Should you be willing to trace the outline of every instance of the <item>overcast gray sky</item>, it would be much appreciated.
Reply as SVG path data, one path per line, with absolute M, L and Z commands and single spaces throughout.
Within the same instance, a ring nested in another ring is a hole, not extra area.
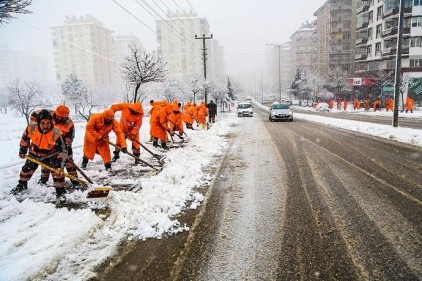
M 181 8 L 189 11 L 193 7 L 200 17 L 207 18 L 214 36 L 225 49 L 226 70 L 231 74 L 239 70 L 251 69 L 264 66 L 264 52 L 266 43 L 280 44 L 288 41 L 293 32 L 306 20 L 314 20 L 313 13 L 327 1 L 325 0 L 33 0 L 33 4 L 28 8 L 34 13 L 27 15 L 18 15 L 18 20 L 14 19 L 8 24 L 0 27 L 0 44 L 5 43 L 9 48 L 22 51 L 29 51 L 47 56 L 52 54 L 52 46 L 49 26 L 62 25 L 66 15 L 84 16 L 88 14 L 103 22 L 104 26 L 112 30 L 117 34 L 126 34 L 131 33 L 137 35 L 148 50 L 152 50 L 156 47 L 155 18 L 142 8 L 141 4 L 145 1 L 163 15 L 159 7 L 165 10 L 169 9 L 173 12 Z M 134 18 L 120 7 L 116 2 L 134 14 L 140 21 Z

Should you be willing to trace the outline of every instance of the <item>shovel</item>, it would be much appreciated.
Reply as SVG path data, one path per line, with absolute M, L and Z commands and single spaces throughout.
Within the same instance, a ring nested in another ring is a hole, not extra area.
M 159 161 L 160 164 L 164 164 L 164 160 L 166 157 L 165 155 L 161 155 L 154 153 L 150 150 L 144 145 L 138 141 L 134 139 L 129 136 L 126 137 L 128 137 L 130 141 L 136 142 L 138 144 L 147 151 L 155 158 Z
M 159 168 L 155 167 L 151 164 L 141 159 L 133 154 L 129 152 L 127 152 L 125 153 L 137 160 L 150 167 L 158 172 L 162 171 L 162 167 Z M 122 149 L 117 145 L 104 138 L 101 139 L 104 141 L 105 141 L 116 148 L 119 151 Z
M 99 187 L 95 187 L 90 191 L 88 193 L 86 197 L 87 198 L 94 198 L 107 197 L 109 193 L 109 191 L 113 189 L 109 186 L 103 186 Z M 55 173 L 59 173 L 60 172 L 56 169 L 30 156 L 26 155 L 25 158 Z M 61 172 L 64 176 L 70 179 L 78 182 L 84 185 L 88 187 L 89 183 L 83 180 L 66 173 L 65 172 Z M 76 165 L 71 161 L 71 162 L 76 168 Z M 93 183 L 90 179 L 90 183 L 92 184 Z M 80 170 L 77 167 L 78 171 Z M 84 173 L 82 174 L 86 176 Z

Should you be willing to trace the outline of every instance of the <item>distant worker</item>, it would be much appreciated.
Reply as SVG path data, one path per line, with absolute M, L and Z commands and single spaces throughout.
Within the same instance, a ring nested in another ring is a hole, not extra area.
M 348 105 L 348 101 L 349 100 L 345 99 L 343 105 L 344 110 L 347 110 Z
M 374 112 L 378 110 L 381 111 L 381 101 L 382 100 L 378 99 L 374 102 L 373 107 Z
M 365 111 L 369 111 L 370 105 L 370 101 L 367 97 L 367 99 L 365 99 L 364 103 L 364 107 Z
M 408 96 L 406 99 L 406 111 L 405 111 L 406 113 L 410 110 L 411 113 L 413 113 L 414 99 L 412 97 Z
M 212 101 L 214 100 L 211 100 L 209 104 L 208 102 L 207 108 L 208 108 L 209 119 L 210 123 L 215 123 L 215 118 L 217 114 L 217 104 Z

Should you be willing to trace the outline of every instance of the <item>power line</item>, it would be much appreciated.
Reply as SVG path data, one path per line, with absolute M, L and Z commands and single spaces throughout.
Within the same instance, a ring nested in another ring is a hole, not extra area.
M 113 0 L 112 1 L 120 7 L 130 15 L 145 26 L 146 27 L 152 31 L 152 32 L 157 33 L 156 31 L 143 22 L 129 11 L 117 2 L 118 1 Z

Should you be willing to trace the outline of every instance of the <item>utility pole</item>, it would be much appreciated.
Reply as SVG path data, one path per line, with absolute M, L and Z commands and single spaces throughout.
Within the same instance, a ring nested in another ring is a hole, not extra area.
M 401 77 L 401 62 L 402 44 L 403 22 L 403 20 L 404 0 L 400 0 L 399 3 L 399 15 L 398 28 L 397 43 L 396 54 L 395 77 L 395 82 L 394 99 L 393 122 L 392 121 L 394 127 L 398 127 L 398 108 L 400 91 Z
M 267 44 L 265 45 L 269 45 L 273 46 L 278 47 L 278 79 L 279 97 L 279 102 L 281 102 L 281 47 L 284 45 L 280 44 Z
M 206 55 L 207 55 L 206 51 L 205 40 L 208 39 L 213 39 L 213 35 L 211 33 L 209 37 L 206 37 L 204 33 L 202 37 L 197 37 L 199 36 L 195 35 L 195 39 L 202 39 L 203 41 L 203 46 L 202 50 L 204 65 L 204 79 L 205 81 L 207 77 L 206 74 Z M 205 103 L 207 106 L 207 90 L 205 87 Z

